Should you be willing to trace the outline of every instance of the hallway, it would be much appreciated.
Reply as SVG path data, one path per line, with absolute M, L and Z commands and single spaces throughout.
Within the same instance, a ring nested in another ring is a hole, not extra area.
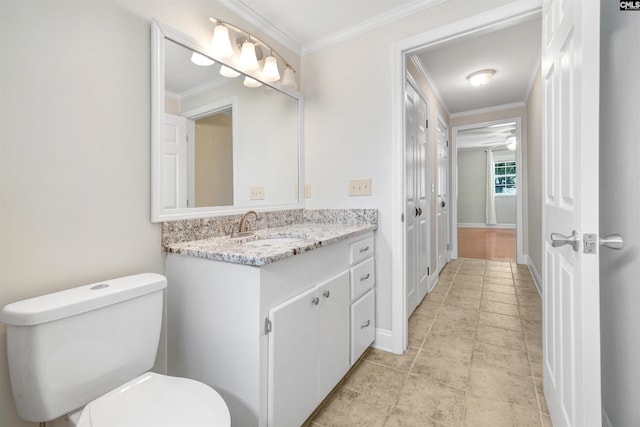
M 425 298 L 410 318 L 408 351 L 400 356 L 371 348 L 305 425 L 318 427 L 339 426 L 519 426 L 534 426 L 543 427 L 551 425 L 542 391 L 542 372 L 541 301 L 527 267 L 513 263 L 470 259 L 452 260 L 443 270 L 435 290 Z

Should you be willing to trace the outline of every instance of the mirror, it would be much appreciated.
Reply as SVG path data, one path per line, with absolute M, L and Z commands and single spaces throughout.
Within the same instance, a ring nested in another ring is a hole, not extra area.
M 244 85 L 245 73 L 233 78 L 225 77 L 220 74 L 221 65 L 237 69 L 229 60 L 210 58 L 205 56 L 206 49 L 187 36 L 153 20 L 152 32 L 152 222 L 244 213 L 247 209 L 264 210 L 303 208 L 301 131 L 302 99 L 299 93 L 263 83 L 258 87 L 248 87 Z M 197 65 L 191 58 L 202 61 L 205 65 Z

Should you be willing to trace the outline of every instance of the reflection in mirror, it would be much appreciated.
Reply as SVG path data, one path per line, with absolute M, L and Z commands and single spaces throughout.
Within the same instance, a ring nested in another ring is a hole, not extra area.
M 258 82 L 259 87 L 247 87 L 243 73 L 236 77 L 225 77 L 220 74 L 221 64 L 187 47 L 184 40 L 175 41 L 164 36 L 157 37 L 164 56 L 163 72 L 164 84 L 157 88 L 155 111 L 154 118 L 158 121 L 153 138 L 152 185 L 152 217 L 154 221 L 199 217 L 243 212 L 248 208 L 292 208 L 303 207 L 299 198 L 300 178 L 300 157 L 299 98 Z M 172 39 L 180 33 L 172 32 Z

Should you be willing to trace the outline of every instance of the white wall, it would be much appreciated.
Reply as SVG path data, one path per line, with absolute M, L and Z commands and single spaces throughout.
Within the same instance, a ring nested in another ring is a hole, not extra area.
M 475 14 L 506 4 L 509 0 L 484 0 L 478 3 L 465 0 L 450 0 L 432 8 L 302 57 L 301 88 L 306 97 L 305 108 L 305 136 L 306 180 L 312 187 L 311 198 L 307 199 L 307 206 L 313 208 L 371 207 L 379 209 L 379 226 L 376 236 L 377 328 L 390 331 L 392 309 L 391 288 L 403 284 L 391 282 L 392 262 L 391 246 L 393 221 L 400 221 L 400 212 L 393 212 L 391 208 L 393 200 L 393 138 L 391 126 L 392 105 L 391 94 L 392 47 L 394 43 Z M 347 192 L 348 179 L 372 177 L 372 195 L 368 197 L 348 197 Z
M 640 94 L 640 54 L 637 48 L 637 42 L 640 38 L 640 17 L 638 12 L 619 12 L 618 1 L 609 0 L 602 3 L 601 38 L 600 174 L 600 235 L 619 233 L 625 238 L 625 248 L 620 252 L 601 247 L 600 255 L 602 396 L 604 410 L 611 426 L 640 426 L 640 371 L 637 366 L 640 353 L 640 340 L 638 336 L 638 326 L 640 322 L 640 288 L 638 279 L 640 272 L 639 252 L 640 236 L 640 194 L 637 189 L 640 178 L 640 124 L 637 117 Z
M 160 225 L 150 223 L 150 20 L 153 16 L 201 41 L 210 41 L 212 29 L 208 16 L 217 16 L 261 34 L 215 2 L 186 0 L 179 2 L 138 1 L 24 1 L 2 0 L 0 7 L 0 306 L 22 299 L 99 280 L 146 271 L 162 273 L 164 269 L 160 238 Z M 18 427 L 32 425 L 18 419 L 9 385 L 4 324 L 0 326 L 0 426 Z M 300 60 L 275 43 L 275 48 L 298 68 Z
M 525 124 L 526 132 L 526 139 L 523 145 L 525 152 L 526 181 L 527 195 L 524 219 L 525 239 L 525 246 L 530 264 L 535 274 L 542 274 L 542 187 L 542 138 L 541 134 L 542 130 L 541 85 L 541 74 L 540 69 L 536 75 L 535 80 L 528 98 Z

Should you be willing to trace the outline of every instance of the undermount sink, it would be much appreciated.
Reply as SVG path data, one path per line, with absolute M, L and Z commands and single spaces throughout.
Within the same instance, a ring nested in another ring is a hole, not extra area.
M 274 237 L 266 236 L 259 236 L 256 240 L 252 240 L 242 243 L 243 246 L 255 246 L 257 247 L 262 246 L 281 245 L 285 245 L 298 244 L 304 242 L 303 238 L 296 237 L 292 237 L 272 236 Z

